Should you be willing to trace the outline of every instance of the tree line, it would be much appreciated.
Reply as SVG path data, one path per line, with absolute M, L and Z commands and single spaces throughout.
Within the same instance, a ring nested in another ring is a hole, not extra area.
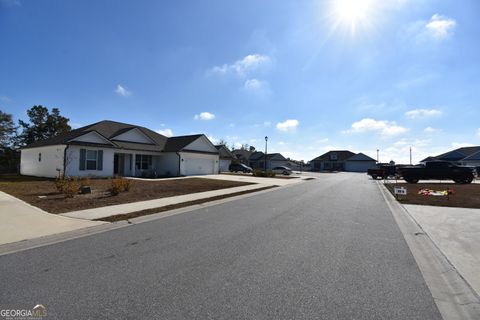
M 48 108 L 41 105 L 36 105 L 27 110 L 28 121 L 19 120 L 15 125 L 12 115 L 0 110 L 0 173 L 17 172 L 20 160 L 19 149 L 34 142 L 50 138 L 71 130 L 69 123 L 70 119 L 61 115 L 59 108 L 52 108 L 50 112 Z

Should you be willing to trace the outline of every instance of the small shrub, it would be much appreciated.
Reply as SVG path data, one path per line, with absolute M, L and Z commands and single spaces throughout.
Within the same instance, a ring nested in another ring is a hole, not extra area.
M 75 196 L 75 195 L 79 193 L 81 184 L 77 178 L 68 178 L 61 176 L 55 180 L 55 185 L 58 191 L 59 192 L 64 194 L 67 198 L 71 198 Z
M 260 177 L 275 177 L 275 172 L 274 172 L 270 170 L 264 171 L 265 170 L 255 169 L 252 174 L 253 176 Z
M 113 178 L 111 182 L 111 186 L 110 191 L 112 195 L 117 195 L 120 193 L 125 191 L 126 192 L 130 191 L 131 187 L 131 180 L 123 178 Z
M 89 177 L 84 177 L 79 180 L 79 182 L 81 187 L 88 186 L 90 186 L 91 185 L 91 181 Z

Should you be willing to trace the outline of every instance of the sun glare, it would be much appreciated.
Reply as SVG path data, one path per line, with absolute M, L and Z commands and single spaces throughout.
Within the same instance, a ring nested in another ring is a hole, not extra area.
M 374 5 L 374 0 L 335 0 L 332 2 L 333 6 L 333 14 L 338 24 L 347 25 L 351 30 L 353 35 L 358 25 L 363 24 L 367 24 L 372 10 Z

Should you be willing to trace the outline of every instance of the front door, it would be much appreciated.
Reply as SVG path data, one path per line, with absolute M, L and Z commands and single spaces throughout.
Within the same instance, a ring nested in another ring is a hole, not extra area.
M 126 155 L 122 154 L 116 153 L 114 155 L 114 174 L 117 175 L 124 175 L 124 156 Z

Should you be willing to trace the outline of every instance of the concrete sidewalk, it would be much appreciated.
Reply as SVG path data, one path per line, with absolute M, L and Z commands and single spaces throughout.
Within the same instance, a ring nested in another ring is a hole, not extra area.
M 479 295 L 480 293 L 480 209 L 454 208 L 433 206 L 403 205 L 408 212 L 428 235 L 462 276 Z
M 48 213 L 40 209 L 30 205 L 21 200 L 0 191 L 0 245 L 61 233 L 100 225 L 105 222 L 98 222 L 79 220 Z
M 189 194 L 144 201 L 109 206 L 76 211 L 61 214 L 61 216 L 79 219 L 94 220 L 120 214 L 126 214 L 132 212 L 156 208 L 192 201 L 209 198 L 217 196 L 226 195 L 244 191 L 249 191 L 271 186 L 271 184 L 255 184 L 253 185 L 249 185 L 231 188 Z

